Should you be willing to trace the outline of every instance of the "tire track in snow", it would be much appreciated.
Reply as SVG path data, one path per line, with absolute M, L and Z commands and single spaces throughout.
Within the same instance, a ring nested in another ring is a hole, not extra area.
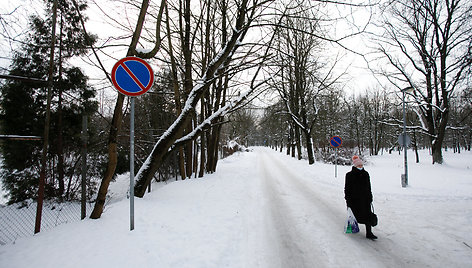
M 394 252 L 397 248 L 394 242 L 386 239 L 382 243 L 365 240 L 364 225 L 361 225 L 361 233 L 356 235 L 347 235 L 342 232 L 345 215 L 344 199 L 338 201 L 340 195 L 332 195 L 333 189 L 324 191 L 317 189 L 320 185 L 310 184 L 278 158 L 273 156 L 268 152 L 259 151 L 259 158 L 260 176 L 262 181 L 263 193 L 268 202 L 266 220 L 266 235 L 270 237 L 270 243 L 273 248 L 271 256 L 279 258 L 266 267 L 341 267 L 365 267 L 373 264 L 377 267 L 396 267 L 403 263 L 407 263 L 404 258 Z
M 279 196 L 287 194 L 281 190 L 281 186 L 276 184 L 280 183 L 275 180 L 270 180 L 273 176 L 266 163 L 265 156 L 260 159 L 261 174 L 263 193 L 267 201 L 266 213 L 268 213 L 264 219 L 265 220 L 266 234 L 270 241 L 267 245 L 273 249 L 271 262 L 267 267 L 273 266 L 278 267 L 306 267 L 307 260 L 305 260 L 306 254 L 303 249 L 297 242 L 298 234 L 293 232 L 292 224 L 289 220 L 291 216 L 286 213 L 290 210 Z

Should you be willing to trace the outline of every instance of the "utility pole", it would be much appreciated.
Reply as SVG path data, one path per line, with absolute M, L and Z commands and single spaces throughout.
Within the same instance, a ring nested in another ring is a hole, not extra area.
M 401 91 L 403 95 L 403 133 L 402 140 L 403 138 L 404 156 L 404 172 L 405 172 L 402 177 L 402 187 L 404 187 L 408 186 L 408 175 L 407 154 L 407 148 L 408 144 L 407 144 L 406 123 L 405 100 L 405 95 L 407 92 L 411 92 L 415 88 L 411 87 L 407 87 L 401 90 Z

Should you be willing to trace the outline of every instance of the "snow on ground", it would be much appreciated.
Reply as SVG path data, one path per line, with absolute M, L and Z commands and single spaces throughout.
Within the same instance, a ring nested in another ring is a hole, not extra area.
M 7 192 L 3 190 L 3 187 L 2 189 L 0 184 L 0 206 L 2 205 L 6 205 L 8 201 L 7 196 L 6 198 Z
M 3 186 L 1 180 L 0 181 L 0 208 L 2 205 L 6 205 L 8 201 L 8 198 L 6 197 L 8 193 L 3 189 Z M 0 169 L 3 165 L 3 160 L 1 156 L 0 157 Z
M 376 212 L 379 217 L 379 224 L 373 231 L 380 238 L 376 241 L 366 240 L 364 225 L 359 234 L 343 234 L 346 209 L 343 197 L 344 175 L 351 167 L 338 166 L 338 177 L 334 177 L 334 166 L 320 163 L 309 166 L 306 160 L 299 161 L 267 148 L 254 148 L 252 152 L 239 153 L 220 161 L 217 172 L 200 179 L 173 182 L 155 187 L 153 192 L 135 201 L 135 231 L 129 231 L 129 199 L 111 202 L 100 220 L 88 220 L 67 224 L 31 237 L 18 239 L 15 244 L 0 246 L 0 267 L 29 267 L 33 263 L 38 267 L 288 267 L 472 267 L 472 152 L 464 152 L 460 154 L 445 153 L 445 165 L 432 165 L 427 152 L 422 152 L 420 164 L 414 163 L 413 154 L 409 154 L 409 187 L 401 188 L 400 175 L 403 171 L 403 156 L 398 154 L 369 157 L 365 168 L 370 173 Z

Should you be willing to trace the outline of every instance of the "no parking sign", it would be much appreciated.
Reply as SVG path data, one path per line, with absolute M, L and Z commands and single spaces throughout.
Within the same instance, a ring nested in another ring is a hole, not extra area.
M 338 136 L 333 136 L 330 140 L 330 145 L 333 147 L 337 148 L 341 146 L 342 144 L 342 139 Z
M 152 87 L 154 80 L 154 74 L 150 65 L 142 59 L 137 57 L 125 57 L 117 62 L 112 69 L 112 82 L 116 89 L 121 93 L 130 97 L 130 230 L 134 230 L 134 123 L 135 97 L 144 94 Z
M 337 136 L 333 136 L 330 140 L 330 145 L 335 148 L 335 177 L 337 177 L 337 148 L 341 146 L 342 145 L 342 141 L 341 137 Z
M 117 62 L 114 66 L 112 70 L 112 81 L 116 89 L 123 94 L 129 96 L 137 96 L 141 95 L 145 93 L 152 87 L 154 80 L 154 73 L 151 67 L 147 62 L 140 58 L 136 57 L 125 57 Z

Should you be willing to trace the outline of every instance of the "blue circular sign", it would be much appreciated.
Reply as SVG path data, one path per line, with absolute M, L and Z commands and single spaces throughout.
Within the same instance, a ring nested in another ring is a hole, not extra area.
M 333 136 L 330 140 L 331 147 L 332 146 L 336 148 L 341 146 L 342 144 L 342 139 L 338 136 Z
M 145 93 L 151 88 L 154 81 L 154 73 L 151 67 L 147 62 L 140 58 L 136 57 L 125 57 L 117 62 L 114 66 L 112 70 L 112 81 L 116 89 L 123 94 L 129 96 L 137 96 L 141 95 Z

